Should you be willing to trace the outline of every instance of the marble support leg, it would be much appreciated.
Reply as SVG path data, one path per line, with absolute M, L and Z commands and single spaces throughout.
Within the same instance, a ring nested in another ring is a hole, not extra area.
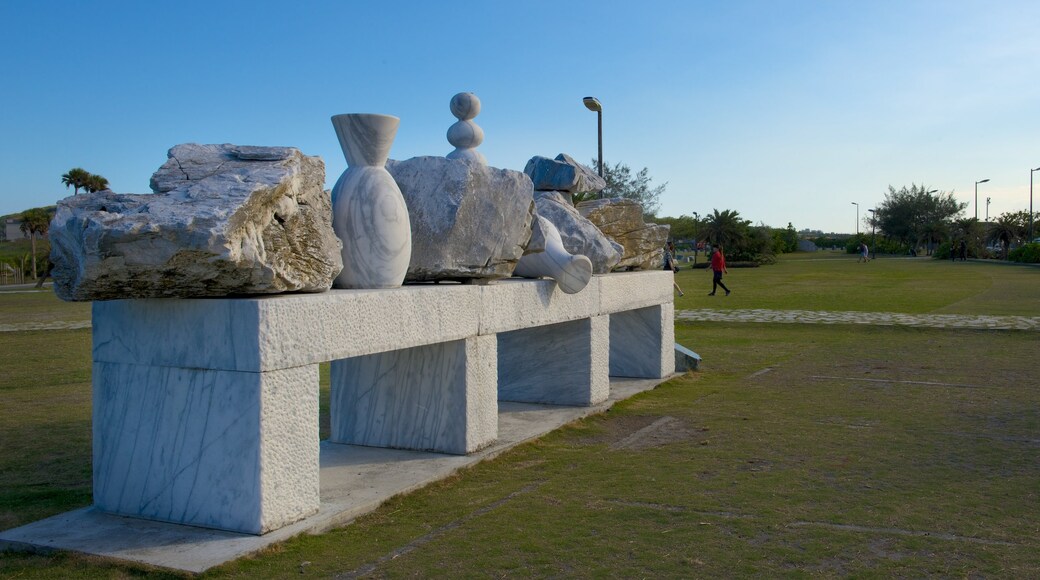
M 319 511 L 318 365 L 255 373 L 94 362 L 93 369 L 93 490 L 96 508 L 115 514 L 260 535 L 294 522 Z
M 456 454 L 470 453 L 491 444 L 497 438 L 498 424 L 496 388 L 497 346 L 495 336 L 490 335 L 333 361 L 331 365 L 331 441 L 339 443 L 433 451 Z
M 674 373 L 674 306 L 670 303 L 650 307 L 614 313 L 610 315 L 610 358 L 609 367 L 611 376 L 642 378 L 662 378 Z
M 608 316 L 598 316 L 587 319 L 518 330 L 498 334 L 498 399 L 507 401 L 583 406 L 594 405 L 606 400 L 609 395 L 608 354 L 610 337 Z

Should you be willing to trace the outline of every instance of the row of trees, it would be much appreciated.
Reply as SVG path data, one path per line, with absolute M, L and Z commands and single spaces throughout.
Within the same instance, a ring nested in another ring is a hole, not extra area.
M 72 187 L 76 196 L 81 188 L 91 193 L 108 189 L 109 183 L 107 179 L 99 175 L 90 173 L 82 168 L 76 167 L 62 175 L 61 181 L 67 188 Z
M 928 189 L 925 185 L 912 184 L 897 190 L 892 185 L 874 214 L 865 218 L 865 223 L 888 243 L 907 251 L 923 247 L 930 255 L 936 248 L 943 247 L 943 254 L 948 255 L 948 248 L 964 242 L 972 256 L 983 256 L 988 254 L 986 246 L 999 247 L 1000 257 L 1007 259 L 1011 247 L 1026 242 L 1029 234 L 1029 213 L 1025 211 L 1003 213 L 992 222 L 984 224 L 973 218 L 961 217 L 968 204 L 956 202 L 951 193 Z

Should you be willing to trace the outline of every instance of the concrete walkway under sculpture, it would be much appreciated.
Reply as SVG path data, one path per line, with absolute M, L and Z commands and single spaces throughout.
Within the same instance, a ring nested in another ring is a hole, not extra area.
M 513 447 L 587 416 L 604 412 L 617 402 L 651 389 L 675 376 L 657 379 L 610 378 L 610 395 L 607 401 L 593 406 L 579 407 L 502 402 L 499 406 L 498 438 L 493 445 L 470 455 L 451 455 L 429 452 L 345 445 L 322 442 L 320 478 L 321 508 L 318 514 L 261 536 L 223 531 L 106 514 L 92 507 L 81 508 L 0 533 L 0 549 L 35 551 L 66 550 L 131 561 L 183 571 L 198 573 L 304 533 L 317 534 L 345 524 L 375 509 L 393 496 L 418 489 L 477 463 L 497 456 Z
M 1040 317 L 937 314 L 911 314 L 876 312 L 747 309 L 720 310 L 698 309 L 676 311 L 675 317 L 677 321 L 710 322 L 781 323 L 808 324 L 845 324 L 891 326 L 906 326 L 955 329 L 1015 330 L 1040 331 Z

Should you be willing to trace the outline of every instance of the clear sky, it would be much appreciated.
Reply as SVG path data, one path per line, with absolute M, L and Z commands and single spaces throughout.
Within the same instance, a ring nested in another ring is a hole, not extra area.
M 76 165 L 106 177 L 116 192 L 142 193 L 171 146 L 185 142 L 294 146 L 325 159 L 330 188 L 346 165 L 328 117 L 356 111 L 391 114 L 402 118 L 391 158 L 447 154 L 450 97 L 471 90 L 482 99 L 483 153 L 492 166 L 522 170 L 530 156 L 565 152 L 586 163 L 596 157 L 596 115 L 582 107 L 582 96 L 597 96 L 604 106 L 604 153 L 607 161 L 648 168 L 655 183 L 668 183 L 660 214 L 672 216 L 732 208 L 755 223 L 846 232 L 856 229 L 856 201 L 862 217 L 893 186 L 923 183 L 972 203 L 975 180 L 992 179 L 979 187 L 980 219 L 990 196 L 990 215 L 1029 208 L 1029 169 L 1040 167 L 1040 3 L 1033 0 L 890 0 L 464 1 L 331 1 L 270 2 L 263 0 L 92 1 L 0 0 L 0 176 L 0 215 L 51 203 L 72 193 L 59 183 L 61 174 Z

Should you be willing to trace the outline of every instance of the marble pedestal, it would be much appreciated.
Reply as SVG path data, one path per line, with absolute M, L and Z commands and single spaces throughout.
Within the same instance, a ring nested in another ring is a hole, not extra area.
M 674 305 L 669 303 L 612 314 L 610 318 L 610 360 L 609 367 L 611 376 L 638 378 L 661 378 L 674 372 Z
M 332 429 L 334 442 L 467 454 L 492 444 L 498 435 L 498 399 L 589 406 L 605 399 L 608 375 L 662 378 L 673 371 L 672 272 L 652 271 L 594 276 L 582 292 L 565 295 L 552 280 L 505 280 L 493 285 L 419 285 L 383 290 L 334 290 L 329 292 L 228 299 L 154 299 L 93 303 L 94 475 L 95 508 L 110 513 L 260 535 L 306 517 L 319 509 L 318 363 L 332 361 Z
M 504 401 L 582 406 L 595 405 L 605 400 L 609 394 L 608 360 L 609 316 L 597 316 L 576 321 L 505 332 L 498 335 L 498 399 Z
M 93 364 L 93 488 L 95 507 L 110 513 L 261 535 L 317 512 L 319 503 L 319 479 L 315 468 L 319 459 L 317 365 L 258 373 L 107 363 Z
M 331 442 L 339 443 L 463 454 L 474 452 L 493 443 L 497 435 L 498 411 L 496 401 L 496 342 L 494 336 L 475 336 L 467 339 L 333 361 L 331 365 Z

